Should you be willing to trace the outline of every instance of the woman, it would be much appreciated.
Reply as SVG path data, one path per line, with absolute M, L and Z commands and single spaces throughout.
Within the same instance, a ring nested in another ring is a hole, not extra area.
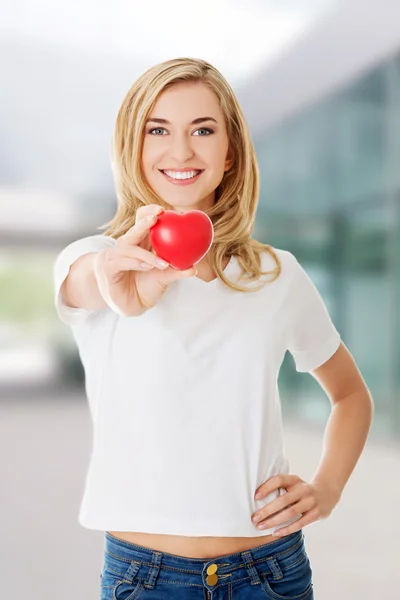
M 371 423 L 373 403 L 361 375 L 332 322 L 319 293 L 292 253 L 251 239 L 259 192 L 259 175 L 254 149 L 242 111 L 228 82 L 206 61 L 183 58 L 167 61 L 148 70 L 129 89 L 118 112 L 113 141 L 112 161 L 119 206 L 105 233 L 78 240 L 62 250 L 55 264 L 56 305 L 60 319 L 71 326 L 85 370 L 86 390 L 94 426 L 93 449 L 78 521 L 85 527 L 105 531 L 105 553 L 101 576 L 102 598 L 132 599 L 137 597 L 164 598 L 313 598 L 312 570 L 304 545 L 303 527 L 332 513 L 363 449 Z M 280 366 L 287 350 L 293 354 L 297 371 L 312 373 L 328 395 L 333 406 L 325 436 L 324 454 L 311 483 L 290 472 L 284 452 L 279 394 L 277 382 Z M 185 271 L 176 270 L 156 256 L 149 242 L 150 230 L 166 208 L 181 213 L 196 209 L 206 212 L 214 224 L 214 238 L 210 250 L 200 262 Z

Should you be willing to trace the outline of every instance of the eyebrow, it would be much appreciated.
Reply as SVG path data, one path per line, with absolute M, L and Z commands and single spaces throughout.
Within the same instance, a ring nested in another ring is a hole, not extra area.
M 206 121 L 213 121 L 217 123 L 216 119 L 215 119 L 211 117 L 202 117 L 194 119 L 191 123 L 192 124 L 199 124 Z M 148 122 L 153 122 L 161 124 L 166 124 L 170 125 L 171 124 L 168 120 L 160 118 L 150 118 L 145 122 L 150 123 Z

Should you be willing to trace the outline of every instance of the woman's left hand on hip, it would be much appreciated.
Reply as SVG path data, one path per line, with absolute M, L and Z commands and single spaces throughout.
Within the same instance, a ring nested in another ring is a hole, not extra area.
M 312 523 L 328 517 L 340 499 L 340 495 L 328 485 L 315 481 L 308 483 L 295 474 L 279 474 L 269 479 L 258 487 L 256 491 L 262 494 L 256 499 L 261 499 L 277 489 L 285 488 L 287 493 L 277 498 L 252 515 L 252 522 L 260 529 L 269 528 L 279 525 L 302 515 L 300 519 L 289 525 L 275 531 L 272 535 L 288 535 L 295 532 Z

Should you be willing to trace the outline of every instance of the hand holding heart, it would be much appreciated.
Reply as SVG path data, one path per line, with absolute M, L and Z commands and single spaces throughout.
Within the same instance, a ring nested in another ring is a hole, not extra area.
M 135 224 L 122 236 L 117 239 L 114 247 L 97 253 L 94 260 L 94 273 L 99 290 L 105 301 L 114 311 L 123 316 L 137 316 L 154 306 L 161 298 L 170 284 L 176 280 L 191 277 L 196 274 L 196 270 L 191 263 L 186 267 L 182 266 L 182 259 L 179 264 L 185 270 L 177 270 L 151 252 L 151 246 L 149 235 L 151 228 L 155 225 L 163 210 L 159 205 L 147 205 L 138 209 Z
M 340 495 L 331 487 L 323 483 L 315 481 L 309 484 L 296 475 L 290 474 L 280 474 L 269 479 L 256 490 L 261 493 L 260 498 L 265 497 L 273 491 L 280 488 L 285 488 L 287 493 L 277 498 L 252 515 L 252 523 L 263 525 L 260 529 L 276 526 L 302 515 L 302 517 L 291 524 L 275 531 L 272 535 L 288 535 L 301 529 L 311 523 L 328 517 L 340 499 Z

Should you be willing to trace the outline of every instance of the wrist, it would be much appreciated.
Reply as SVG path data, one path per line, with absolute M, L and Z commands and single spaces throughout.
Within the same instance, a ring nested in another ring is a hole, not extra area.
M 333 479 L 322 476 L 317 475 L 313 477 L 310 483 L 316 487 L 325 489 L 331 495 L 335 498 L 338 503 L 341 498 L 342 494 L 344 488 L 336 482 L 331 480 Z

